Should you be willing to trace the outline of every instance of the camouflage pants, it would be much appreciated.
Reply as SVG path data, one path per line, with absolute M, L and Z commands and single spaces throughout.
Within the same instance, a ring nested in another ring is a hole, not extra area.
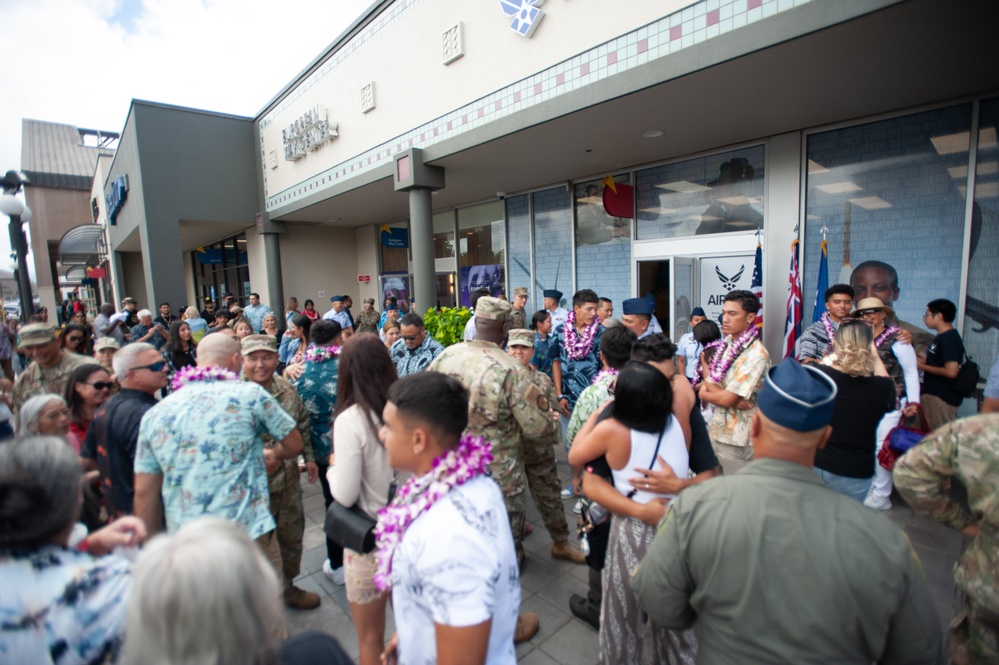
M 964 595 L 961 609 L 950 624 L 951 656 L 953 665 L 968 665 L 978 663 L 999 663 L 999 624 L 978 612 Z
M 303 550 L 303 539 L 305 527 L 305 521 L 299 470 L 296 462 L 289 460 L 284 463 L 284 481 L 281 488 L 276 491 L 272 490 L 270 497 L 270 511 L 276 523 L 275 533 L 280 551 L 284 585 L 286 589 L 291 587 L 295 578 L 299 575 Z
M 515 546 L 518 556 L 523 550 L 522 545 L 526 512 L 525 477 L 524 464 L 519 441 L 513 446 L 506 446 L 493 443 L 491 449 L 494 459 L 489 466 L 490 474 L 500 487 L 503 494 Z
M 557 442 L 548 439 L 544 440 L 524 440 L 524 464 L 526 477 L 531 494 L 544 522 L 546 528 L 553 541 L 560 541 L 568 539 L 569 531 L 560 494 L 561 486 L 556 466 L 554 446 Z

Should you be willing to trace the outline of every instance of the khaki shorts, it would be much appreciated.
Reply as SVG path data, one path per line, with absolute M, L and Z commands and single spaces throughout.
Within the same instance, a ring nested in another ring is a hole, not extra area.
M 368 604 L 390 592 L 386 591 L 379 591 L 375 585 L 374 578 L 377 568 L 376 556 L 374 552 L 367 554 L 360 554 L 352 550 L 344 548 L 344 570 L 346 593 L 348 602 L 358 604 Z

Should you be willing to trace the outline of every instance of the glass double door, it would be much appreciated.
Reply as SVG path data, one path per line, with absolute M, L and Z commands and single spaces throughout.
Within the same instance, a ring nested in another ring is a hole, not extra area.
M 664 259 L 637 261 L 638 280 L 637 278 L 639 296 L 651 295 L 656 301 L 655 315 L 665 333 L 674 341 L 690 330 L 689 320 L 691 309 L 698 305 L 696 292 L 697 278 L 696 268 L 698 259 L 694 257 L 672 257 Z

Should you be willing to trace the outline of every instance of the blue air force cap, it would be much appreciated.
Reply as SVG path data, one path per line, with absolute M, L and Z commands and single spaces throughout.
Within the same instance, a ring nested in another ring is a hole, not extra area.
M 331 303 L 336 302 L 343 302 L 345 298 L 341 295 L 335 295 L 330 297 L 330 301 Z
M 700 307 L 694 307 L 692 310 L 690 315 L 691 317 L 696 316 L 706 317 L 705 311 Z
M 394 303 L 389 303 L 389 304 L 385 306 L 385 310 L 388 311 L 393 311 L 398 309 L 397 305 Z
M 828 425 L 832 418 L 837 392 L 836 384 L 830 377 L 820 370 L 800 364 L 795 359 L 788 359 L 768 371 L 764 385 L 757 399 L 759 409 L 767 418 L 784 427 L 799 432 L 808 432 L 820 429 Z
M 655 310 L 655 302 L 644 297 L 642 298 L 632 298 L 624 300 L 622 304 L 622 311 L 624 315 L 644 315 L 651 316 Z
M 557 301 L 561 300 L 563 296 L 563 292 L 553 289 L 543 290 L 543 297 L 547 298 L 551 298 Z

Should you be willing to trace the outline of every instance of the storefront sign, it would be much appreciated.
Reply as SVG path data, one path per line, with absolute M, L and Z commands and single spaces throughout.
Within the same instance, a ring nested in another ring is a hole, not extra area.
M 117 216 L 125 202 L 127 198 L 128 190 L 128 175 L 120 175 L 115 178 L 111 185 L 111 189 L 110 193 L 106 195 L 106 204 L 108 215 L 110 225 L 116 225 Z
M 324 106 L 316 105 L 294 121 L 287 128 L 282 130 L 282 139 L 284 146 L 285 160 L 290 161 L 296 161 L 305 157 L 308 152 L 312 152 L 328 142 L 338 138 L 338 122 L 328 120 L 327 110 Z
M 750 290 L 755 254 L 719 257 L 708 257 L 700 259 L 700 304 L 709 320 L 719 322 L 725 297 L 730 291 L 739 289 Z
M 371 275 L 358 275 L 357 280 L 360 283 L 370 283 L 371 279 Z
M 538 8 L 543 5 L 544 0 L 498 0 L 503 12 L 513 19 L 510 28 L 518 34 L 526 38 L 531 38 L 545 14 Z
M 408 248 L 409 243 L 408 232 L 408 228 L 395 228 L 382 225 L 380 235 L 381 244 L 386 247 L 393 248 Z

